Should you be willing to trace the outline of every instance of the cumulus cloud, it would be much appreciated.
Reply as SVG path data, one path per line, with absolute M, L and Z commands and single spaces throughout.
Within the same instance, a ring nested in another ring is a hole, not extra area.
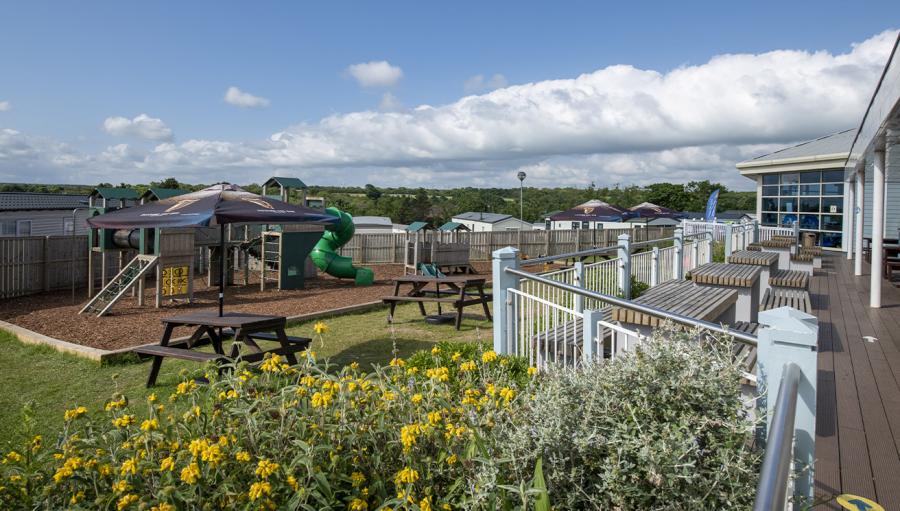
M 488 78 L 480 74 L 470 77 L 464 84 L 464 91 L 467 93 L 478 93 L 502 88 L 507 86 L 507 81 L 504 75 L 497 73 Z
M 224 96 L 224 101 L 234 106 L 242 108 L 264 108 L 269 106 L 270 102 L 267 98 L 256 96 L 247 92 L 243 91 L 237 87 L 231 85 L 227 90 Z
M 324 180 L 326 175 L 341 176 L 345 183 L 410 184 L 494 186 L 507 180 L 515 187 L 515 170 L 525 169 L 532 185 L 622 184 L 711 179 L 747 189 L 749 182 L 738 175 L 734 163 L 785 145 L 858 125 L 897 33 L 885 31 L 840 53 L 781 50 L 757 54 L 718 55 L 705 62 L 664 72 L 624 65 L 610 66 L 572 78 L 509 86 L 442 105 L 397 109 L 394 95 L 382 97 L 382 111 L 360 111 L 326 117 L 317 122 L 294 125 L 256 142 L 232 142 L 198 139 L 177 143 L 165 140 L 152 149 L 114 146 L 101 154 L 82 157 L 45 143 L 40 150 L 68 152 L 63 158 L 120 169 L 123 176 L 138 175 L 145 182 L 176 170 L 183 176 L 201 176 L 200 181 L 231 179 L 242 182 L 263 179 L 277 169 L 288 169 Z M 15 160 L 28 158 L 28 150 L 4 147 L 0 137 L 0 171 L 15 172 Z M 50 157 L 40 156 L 38 160 L 49 166 Z M 325 175 L 323 166 L 340 170 Z M 365 84 L 388 83 L 370 78 Z
M 11 105 L 9 101 L 0 101 L 0 112 L 7 111 L 11 109 Z
M 111 135 L 118 136 L 128 136 L 158 141 L 172 139 L 173 134 L 171 129 L 169 129 L 161 119 L 151 117 L 146 114 L 141 114 L 131 119 L 120 117 L 109 117 L 105 119 L 103 127 L 105 131 Z
M 396 96 L 389 92 L 385 92 L 383 95 L 379 104 L 379 109 L 383 111 L 394 112 L 402 110 L 404 108 L 402 103 Z
M 362 87 L 389 87 L 394 85 L 403 77 L 403 72 L 401 68 L 393 65 L 386 61 L 372 61 L 370 62 L 354 64 L 347 67 L 346 72 L 358 82 Z

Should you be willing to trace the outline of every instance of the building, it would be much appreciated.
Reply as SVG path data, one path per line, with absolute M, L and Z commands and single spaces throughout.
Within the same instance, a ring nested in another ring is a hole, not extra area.
M 354 216 L 353 220 L 355 232 L 361 234 L 390 233 L 401 233 L 406 232 L 406 225 L 400 224 L 394 224 L 390 218 L 381 216 Z
M 632 216 L 626 209 L 598 200 L 591 200 L 570 209 L 554 214 L 545 219 L 546 229 L 554 230 L 577 229 L 629 228 L 636 224 L 626 222 Z
M 468 212 L 455 216 L 450 220 L 460 224 L 472 232 L 499 231 L 503 231 L 532 230 L 532 225 L 510 215 L 493 213 L 479 212 Z
M 789 147 L 737 164 L 740 174 L 757 182 L 757 216 L 761 225 L 790 227 L 797 220 L 801 231 L 814 233 L 819 246 L 834 249 L 843 249 L 849 232 L 844 212 L 848 210 L 845 182 L 845 165 L 857 130 L 850 129 Z
M 0 192 L 0 236 L 38 236 L 67 235 L 87 233 L 86 223 L 88 203 L 88 196 L 82 195 L 25 192 Z

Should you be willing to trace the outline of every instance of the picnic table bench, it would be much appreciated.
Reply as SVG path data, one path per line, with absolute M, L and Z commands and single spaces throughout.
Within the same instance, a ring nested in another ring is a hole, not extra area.
M 708 287 L 698 286 L 690 281 L 671 281 L 652 288 L 632 302 L 649 306 L 689 317 L 706 321 L 728 323 L 734 323 L 734 311 L 738 296 L 737 291 L 723 287 Z M 664 322 L 665 318 L 617 306 L 613 308 L 612 319 L 623 323 L 651 327 L 656 327 Z
M 397 303 L 408 302 L 417 303 L 422 316 L 427 316 L 424 303 L 436 303 L 438 307 L 438 314 L 441 315 L 441 305 L 446 303 L 453 306 L 456 310 L 455 327 L 460 330 L 464 308 L 468 306 L 481 305 L 488 320 L 492 320 L 488 304 L 492 299 L 492 295 L 484 292 L 486 281 L 485 277 L 475 277 L 467 275 L 456 275 L 437 277 L 416 275 L 393 278 L 394 284 L 394 295 L 382 297 L 383 303 L 390 305 L 388 321 L 392 322 Z M 400 294 L 402 285 L 410 285 L 411 289 L 404 295 Z M 448 288 L 442 293 L 441 286 Z M 435 289 L 427 289 L 433 285 Z
M 773 252 L 779 255 L 778 267 L 781 269 L 790 269 L 790 256 L 796 243 L 793 239 L 783 238 L 774 238 L 772 239 L 763 241 L 758 243 L 762 251 L 767 252 Z
M 777 270 L 769 276 L 769 284 L 774 287 L 804 289 L 808 289 L 809 281 L 809 275 L 807 272 L 794 270 Z
M 756 322 L 760 297 L 760 283 L 762 270 L 760 266 L 754 265 L 723 263 L 712 262 L 701 266 L 691 271 L 691 279 L 700 287 L 721 287 L 735 289 L 738 295 L 735 307 L 735 320 Z
M 813 254 L 808 252 L 804 253 L 802 251 L 798 253 L 792 253 L 790 256 L 790 269 L 792 270 L 805 272 L 813 276 L 815 264 L 814 261 L 815 258 Z
M 810 298 L 808 291 L 799 289 L 770 288 L 764 297 L 760 305 L 760 310 L 762 311 L 784 307 L 791 307 L 806 313 L 810 313 L 812 309 Z
M 760 296 L 764 295 L 770 286 L 770 277 L 778 268 L 779 254 L 772 252 L 762 252 L 761 249 L 751 250 L 748 246 L 748 250 L 736 251 L 727 259 L 729 263 L 759 266 L 761 270 L 759 279 L 760 283 Z
M 219 363 L 227 363 L 238 359 L 252 363 L 262 361 L 267 353 L 284 355 L 289 363 L 296 364 L 297 360 L 294 354 L 307 349 L 310 339 L 287 336 L 285 332 L 286 318 L 282 316 L 274 316 L 234 312 L 221 315 L 211 312 L 198 312 L 165 318 L 161 320 L 165 327 L 159 344 L 135 348 L 135 353 L 154 357 L 146 387 L 154 386 L 164 358 L 168 357 L 200 362 L 213 361 Z M 172 335 L 176 327 L 193 327 L 194 331 L 185 343 L 169 345 Z M 281 346 L 270 350 L 262 350 L 255 340 L 276 340 Z M 226 356 L 222 342 L 228 337 L 234 337 L 230 354 Z M 212 343 L 214 353 L 200 352 L 192 349 L 207 343 Z M 248 346 L 251 352 L 246 354 L 241 353 L 243 346 Z

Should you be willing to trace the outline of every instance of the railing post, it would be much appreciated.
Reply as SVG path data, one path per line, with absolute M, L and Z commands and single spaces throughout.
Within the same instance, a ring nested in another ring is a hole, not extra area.
M 700 240 L 695 237 L 692 246 L 692 261 L 695 268 L 701 266 L 701 263 L 699 257 L 700 252 L 699 248 L 700 244 Z
M 753 225 L 752 243 L 759 243 L 760 241 L 760 230 L 759 221 L 755 219 L 752 221 Z
M 624 298 L 631 299 L 631 265 L 630 242 L 630 236 L 627 234 L 622 234 L 618 236 L 618 252 L 619 264 L 618 279 L 620 292 Z
M 589 364 L 593 362 L 595 358 L 600 358 L 594 352 L 594 341 L 598 338 L 599 328 L 598 322 L 602 319 L 602 312 L 598 310 L 587 310 L 582 313 L 583 346 L 582 351 L 583 356 L 582 361 L 583 364 Z
M 651 259 L 650 278 L 650 286 L 653 287 L 657 286 L 659 283 L 659 246 L 653 246 L 652 249 Z
M 788 307 L 759 312 L 760 329 L 758 335 L 757 392 L 765 398 L 765 403 L 760 403 L 766 410 L 767 437 L 784 367 L 788 363 L 796 364 L 801 370 L 797 407 L 794 424 L 794 459 L 798 473 L 794 485 L 794 495 L 812 500 L 814 495 L 815 430 L 817 370 L 817 348 L 818 326 L 816 317 Z
M 795 245 L 796 243 L 799 247 L 799 225 L 798 221 L 793 221 L 792 224 L 792 235 L 794 239 Z
M 507 289 L 518 289 L 520 278 L 505 272 L 506 268 L 518 269 L 520 265 L 519 250 L 512 247 L 507 247 L 493 252 L 492 259 L 493 311 L 494 318 L 493 325 L 494 351 L 500 354 L 510 354 L 508 343 L 509 326 L 511 322 L 510 311 L 507 306 L 508 294 Z
M 683 249 L 684 241 L 683 230 L 680 228 L 676 228 L 674 234 L 674 250 L 673 273 L 674 280 L 682 280 L 684 277 L 684 272 Z
M 584 263 L 579 261 L 574 263 L 574 280 L 573 284 L 578 287 L 585 288 L 584 279 Z M 584 297 L 580 295 L 575 295 L 574 310 L 580 313 L 584 311 Z
M 724 229 L 725 231 L 724 236 L 725 250 L 724 248 L 726 260 L 732 255 L 733 249 L 733 227 L 731 223 L 725 224 Z

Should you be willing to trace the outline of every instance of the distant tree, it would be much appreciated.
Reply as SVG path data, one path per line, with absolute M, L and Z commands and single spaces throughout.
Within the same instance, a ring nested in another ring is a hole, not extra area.
M 377 202 L 382 196 L 382 192 L 372 184 L 365 184 L 365 194 L 367 198 L 375 202 Z
M 176 178 L 170 177 L 158 183 L 156 183 L 156 187 L 164 189 L 179 189 L 182 185 L 178 182 Z

